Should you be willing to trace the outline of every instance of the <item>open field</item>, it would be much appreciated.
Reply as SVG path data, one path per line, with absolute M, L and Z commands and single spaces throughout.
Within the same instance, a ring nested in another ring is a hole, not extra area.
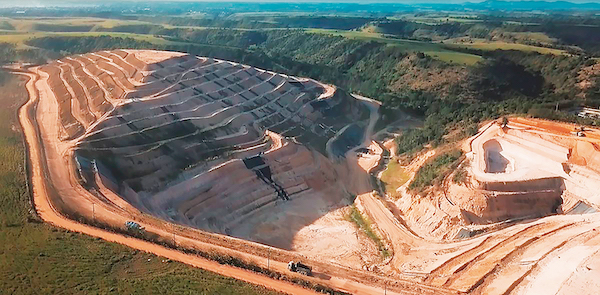
M 537 32 L 508 32 L 504 34 L 506 34 L 510 36 L 512 36 L 519 40 L 523 40 L 534 41 L 550 44 L 554 43 L 558 40 L 549 36 L 545 33 Z
M 18 18 L 14 18 L 0 17 L 0 22 L 6 22 L 13 26 L 15 31 L 33 32 L 45 29 L 44 26 L 49 26 L 55 29 L 61 29 L 66 31 L 73 30 L 82 30 L 93 31 L 99 28 L 111 28 L 122 25 L 131 25 L 152 24 L 147 22 L 132 20 L 124 20 L 88 17 L 76 17 L 72 18 L 64 17 L 40 17 Z
M 399 47 L 408 51 L 420 51 L 436 59 L 451 63 L 470 65 L 474 65 L 483 59 L 479 56 L 471 54 L 458 52 L 446 49 L 438 44 L 433 43 L 409 40 L 390 38 L 378 33 L 362 31 L 348 31 L 340 30 L 318 29 L 308 29 L 307 32 L 314 33 L 335 35 L 353 39 L 382 42 L 390 45 Z
M 472 39 L 472 41 L 464 42 L 459 41 L 461 40 L 452 40 L 444 41 L 444 46 L 451 48 L 469 48 L 473 49 L 493 51 L 494 50 L 516 50 L 526 52 L 536 52 L 542 54 L 564 55 L 569 54 L 564 50 L 542 47 L 515 43 L 511 43 L 500 41 L 487 41 L 480 39 Z
M 0 34 L 0 42 L 4 42 L 14 44 L 18 46 L 23 46 L 26 41 L 36 38 L 58 36 L 84 37 L 95 36 L 108 36 L 126 38 L 132 38 L 136 40 L 149 42 L 158 45 L 167 45 L 171 44 L 180 45 L 189 43 L 169 41 L 162 38 L 144 34 L 125 33 L 117 32 L 31 32 L 33 33 L 4 34 Z
M 97 18 L 1 18 L 0 21 L 13 28 L 1 31 L 7 35 L 0 35 L 0 42 L 7 42 L 16 44 L 21 48 L 28 48 L 23 43 L 31 38 L 51 36 L 96 36 L 109 35 L 115 37 L 129 37 L 159 45 L 185 45 L 185 42 L 177 42 L 165 40 L 161 37 L 148 34 L 139 34 L 115 32 L 110 32 L 111 28 L 119 26 L 130 26 L 143 25 L 162 27 L 166 29 L 186 29 L 199 30 L 208 29 L 208 27 L 190 26 L 177 26 L 165 24 L 159 24 L 134 20 L 121 20 Z M 412 52 L 417 51 L 422 52 L 433 58 L 452 64 L 473 65 L 482 60 L 481 56 L 452 50 L 460 48 L 469 48 L 481 50 L 517 50 L 527 52 L 538 52 L 544 54 L 552 54 L 561 55 L 567 53 L 563 50 L 555 49 L 522 44 L 497 41 L 489 42 L 482 39 L 469 39 L 470 42 L 462 42 L 458 39 L 445 40 L 444 44 L 403 39 L 399 39 L 378 33 L 375 27 L 370 26 L 361 31 L 349 30 L 319 29 L 305 29 L 310 33 L 330 34 L 353 39 L 382 42 Z M 523 39 L 554 44 L 555 40 L 542 33 L 528 33 L 508 32 L 507 35 L 513 35 L 518 39 Z M 257 31 L 282 30 L 286 28 L 266 28 L 264 29 L 254 29 Z M 233 28 L 228 29 L 242 31 L 251 31 L 249 28 Z M 243 14 L 235 17 L 249 17 Z M 471 21 L 468 17 L 463 21 Z M 108 32 L 98 32 L 100 30 Z
M 453 22 L 462 23 L 479 23 L 483 21 L 481 19 L 477 19 L 475 15 L 459 15 L 437 16 L 434 15 L 430 16 L 421 16 L 409 15 L 405 15 L 401 17 L 388 17 L 388 19 L 393 20 L 403 20 L 426 24 L 431 25 L 437 25 L 445 23 Z
M 4 121 L 0 126 L 0 158 L 2 163 L 0 171 L 0 260 L 0 289 L 11 294 L 50 294 L 71 290 L 75 293 L 102 293 L 117 292 L 122 294 L 145 293 L 178 294 L 192 290 L 199 293 L 246 294 L 279 294 L 268 290 L 188 266 L 178 262 L 163 262 L 164 258 L 130 249 L 124 246 L 106 242 L 80 234 L 66 231 L 37 221 L 29 211 L 30 209 L 24 166 L 24 153 L 16 115 L 17 108 L 28 99 L 24 86 L 25 79 L 15 77 L 3 83 L 0 89 L 5 94 L 0 99 L 4 107 L 0 112 Z

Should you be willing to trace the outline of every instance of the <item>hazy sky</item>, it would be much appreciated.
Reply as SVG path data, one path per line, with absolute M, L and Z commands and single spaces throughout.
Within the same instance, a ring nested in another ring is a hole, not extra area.
M 142 3 L 147 2 L 170 2 L 174 1 L 185 2 L 263 2 L 287 2 L 291 3 L 314 2 L 322 2 L 333 3 L 337 2 L 344 3 L 402 3 L 406 4 L 423 3 L 453 3 L 476 2 L 482 2 L 486 0 L 400 0 L 342 0 L 338 1 L 332 0 L 299 0 L 295 1 L 289 0 L 166 0 L 168 1 L 160 0 L 106 0 L 92 0 L 90 1 L 80 0 L 22 0 L 0 0 L 0 6 L 4 7 L 11 6 L 29 6 L 33 7 L 46 6 L 60 6 L 70 4 L 82 4 L 87 5 L 99 3 L 118 2 L 138 2 Z M 567 0 L 568 2 L 579 3 L 600 3 L 600 0 Z M 506 1 L 531 1 L 529 0 L 503 0 Z M 545 0 L 553 3 L 556 0 Z
M 24 0 L 20 1 L 12 0 L 0 0 L 0 3 L 18 5 L 50 5 L 60 3 L 87 3 L 94 2 L 98 3 L 109 2 L 171 2 L 175 1 L 182 2 L 288 2 L 292 3 L 305 2 L 323 2 L 358 3 L 421 3 L 444 2 L 446 3 L 451 2 L 457 3 L 468 2 L 482 2 L 486 0 L 343 0 L 339 1 L 325 0 L 299 0 L 295 1 L 289 0 L 165 0 L 103 0 L 105 1 L 97 0 L 88 1 L 84 0 Z M 543 0 L 548 2 L 563 1 L 577 3 L 599 3 L 600 0 Z M 530 0 L 499 0 L 503 1 L 513 2 L 517 1 L 532 1 Z

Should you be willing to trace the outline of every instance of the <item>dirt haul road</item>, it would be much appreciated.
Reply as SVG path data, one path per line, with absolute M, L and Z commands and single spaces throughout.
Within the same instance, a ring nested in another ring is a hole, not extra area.
M 19 111 L 19 117 L 25 136 L 29 153 L 34 206 L 39 215 L 44 221 L 59 227 L 97 237 L 185 263 L 224 275 L 291 294 L 314 294 L 314 292 L 293 284 L 271 278 L 249 271 L 225 265 L 193 255 L 187 254 L 138 239 L 114 233 L 76 222 L 64 216 L 56 210 L 52 196 L 58 194 L 81 205 L 81 210 L 93 212 L 95 219 L 117 226 L 132 218 L 132 213 L 99 201 L 91 193 L 77 186 L 73 177 L 69 177 L 67 167 L 63 164 L 58 166 L 62 172 L 53 176 L 47 167 L 61 162 L 61 154 L 50 154 L 48 146 L 56 144 L 56 137 L 47 136 L 58 129 L 56 124 L 47 124 L 50 120 L 43 120 L 46 124 L 40 127 L 36 122 L 36 113 L 42 117 L 53 111 L 49 98 L 40 104 L 40 97 L 44 97 L 42 92 L 50 90 L 36 87 L 36 83 L 40 77 L 37 73 L 30 72 L 24 73 L 20 72 L 16 74 L 26 75 L 30 79 L 26 85 L 30 100 Z M 154 233 L 166 239 L 176 240 L 179 246 L 206 251 L 216 251 L 241 258 L 263 267 L 267 266 L 266 256 L 258 256 L 196 240 L 185 234 L 174 233 L 172 227 L 170 232 L 150 217 L 138 216 L 135 220 L 149 232 Z M 356 281 L 361 276 L 369 281 L 380 281 L 386 278 L 376 278 L 371 274 L 362 276 L 360 271 L 339 270 L 332 266 L 334 273 L 349 274 L 349 278 L 317 274 L 315 278 L 303 278 L 310 281 L 355 294 L 384 294 L 384 288 L 367 285 Z M 457 293 L 443 288 L 430 287 L 425 285 L 404 280 L 397 280 L 392 283 L 398 293 L 388 290 L 387 294 L 453 294 Z M 285 274 L 289 277 L 297 277 L 287 271 L 285 262 L 270 260 L 269 269 Z
M 196 256 L 187 254 L 142 240 L 113 233 L 76 222 L 65 217 L 56 211 L 50 202 L 48 194 L 48 188 L 42 170 L 42 153 L 38 144 L 39 138 L 33 123 L 29 115 L 35 108 L 37 97 L 34 82 L 37 78 L 35 74 L 22 74 L 28 76 L 29 80 L 26 85 L 30 99 L 19 111 L 19 118 L 25 135 L 30 157 L 31 173 L 31 181 L 35 208 L 39 216 L 46 222 L 58 227 L 100 238 L 112 242 L 118 243 L 153 254 L 182 262 L 197 267 L 212 271 L 216 273 L 284 292 L 292 294 L 316 294 L 316 293 L 293 284 L 271 278 L 248 271 L 225 265 Z

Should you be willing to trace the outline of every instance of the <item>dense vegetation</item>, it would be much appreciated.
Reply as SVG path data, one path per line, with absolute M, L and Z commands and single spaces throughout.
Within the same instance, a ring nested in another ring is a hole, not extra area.
M 417 172 L 413 181 L 410 183 L 409 188 L 418 192 L 429 186 L 439 184 L 456 166 L 463 153 L 459 150 L 456 150 L 448 152 L 436 156 L 432 159 L 428 160 Z
M 450 130 L 460 128 L 463 136 L 471 135 L 475 131 L 477 122 L 507 114 L 527 114 L 538 117 L 577 121 L 581 123 L 594 124 L 593 120 L 584 120 L 566 111 L 582 104 L 593 105 L 600 100 L 594 88 L 587 90 L 587 95 L 580 95 L 581 91 L 576 85 L 579 70 L 591 62 L 583 57 L 559 56 L 517 51 L 486 51 L 468 50 L 486 57 L 485 61 L 467 68 L 442 62 L 417 52 L 410 52 L 401 47 L 391 46 L 374 41 L 356 40 L 331 35 L 307 33 L 300 30 L 278 30 L 266 31 L 211 29 L 204 30 L 182 29 L 164 31 L 165 37 L 178 43 L 159 45 L 140 40 L 107 36 L 95 37 L 46 37 L 29 40 L 27 44 L 65 54 L 86 52 L 114 48 L 148 48 L 174 50 L 238 61 L 262 68 L 315 78 L 379 100 L 384 103 L 382 111 L 384 121 L 390 122 L 396 119 L 398 109 L 423 117 L 425 123 L 423 129 L 406 131 L 399 140 L 399 152 L 415 152 L 426 144 L 439 145 L 448 139 L 444 137 Z M 558 103 L 560 111 L 554 111 Z
M 198 27 L 235 28 L 253 29 L 272 28 L 322 28 L 347 30 L 356 28 L 376 19 L 369 17 L 352 17 L 297 15 L 272 15 L 259 15 L 253 16 L 249 16 L 230 18 L 213 17 L 197 18 L 175 17 L 164 17 L 159 19 L 141 18 L 141 20 L 164 23 L 175 26 L 194 26 Z
M 118 48 L 127 48 L 131 49 L 148 48 L 152 47 L 153 43 L 136 40 L 132 38 L 125 38 L 106 36 L 99 36 L 97 37 L 45 37 L 32 39 L 26 43 L 29 45 L 54 51 L 56 51 L 71 54 Z

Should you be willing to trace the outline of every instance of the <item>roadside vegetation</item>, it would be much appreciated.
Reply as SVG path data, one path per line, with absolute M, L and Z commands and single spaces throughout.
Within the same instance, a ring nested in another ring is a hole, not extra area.
M 459 166 L 454 173 L 453 180 L 455 183 L 462 184 L 466 184 L 468 174 L 467 169 L 470 165 L 470 161 L 468 160 L 464 160 Z
M 375 243 L 379 251 L 381 256 L 385 259 L 391 255 L 390 251 L 387 248 L 382 240 L 373 229 L 372 225 L 369 219 L 362 214 L 356 207 L 355 205 L 350 206 L 350 210 L 346 216 L 346 219 L 351 222 L 364 234 L 371 240 Z
M 17 109 L 28 97 L 24 86 L 25 80 L 0 71 L 1 82 L 0 89 L 0 102 L 4 107 L 0 109 L 0 115 L 2 119 L 0 126 L 0 285 L 0 293 L 13 294 L 54 294 L 64 292 L 86 294 L 103 294 L 107 293 L 130 294 L 280 294 L 269 290 L 179 263 L 169 261 L 157 256 L 137 251 L 124 246 L 56 228 L 41 222 L 31 211 L 30 198 L 26 183 L 24 150 L 16 113 Z

